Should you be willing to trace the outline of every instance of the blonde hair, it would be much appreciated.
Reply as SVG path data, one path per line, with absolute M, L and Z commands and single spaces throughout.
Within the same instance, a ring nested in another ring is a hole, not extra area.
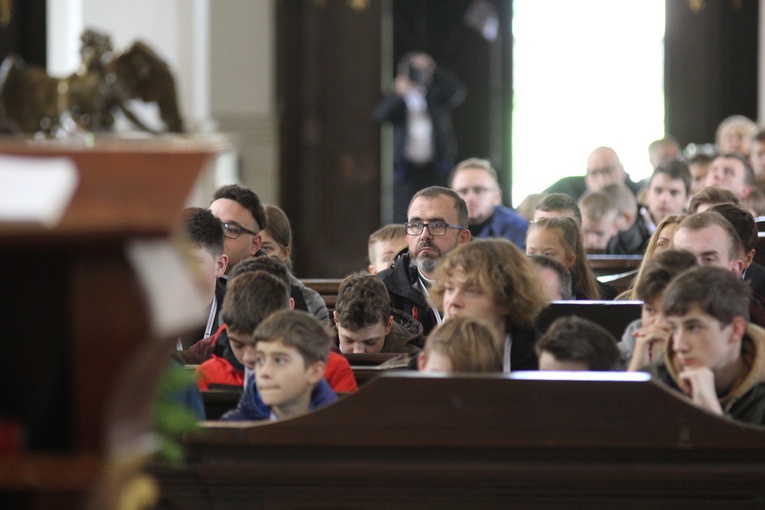
M 375 256 L 374 251 L 375 243 L 380 242 L 391 241 L 400 239 L 404 241 L 404 245 L 406 238 L 406 230 L 403 224 L 388 224 L 377 230 L 369 236 L 368 245 L 368 255 L 370 263 L 374 263 Z
M 583 216 L 596 221 L 600 221 L 612 214 L 615 218 L 619 213 L 619 205 L 614 196 L 606 192 L 600 191 L 590 191 L 580 198 L 578 205 Z
M 522 251 L 505 239 L 493 238 L 491 239 L 477 239 L 459 246 L 447 254 L 437 270 L 435 276 L 437 281 L 430 293 L 438 307 L 442 307 L 445 286 L 456 271 L 461 271 L 465 274 L 467 286 L 479 289 L 491 293 L 492 299 L 505 320 L 505 330 L 509 331 L 513 327 L 531 329 L 538 314 L 546 306 L 548 301 L 536 269 Z
M 435 328 L 426 340 L 423 355 L 426 359 L 434 352 L 441 354 L 450 360 L 453 372 L 501 372 L 503 368 L 503 359 L 504 339 L 498 331 L 486 323 L 470 317 L 456 317 L 442 323 Z
M 597 282 L 588 265 L 581 237 L 581 232 L 573 218 L 557 217 L 543 218 L 530 225 L 529 232 L 535 228 L 552 229 L 560 232 L 559 239 L 567 255 L 574 255 L 574 261 L 570 269 L 573 281 L 579 285 L 579 289 L 587 299 L 596 300 L 601 298 L 600 291 Z
M 638 271 L 629 288 L 617 297 L 617 299 L 623 299 L 638 300 L 637 291 L 637 287 L 642 278 L 645 273 L 648 262 L 654 257 L 661 231 L 668 225 L 679 224 L 689 215 L 686 214 L 667 215 L 660 221 L 652 235 L 650 237 Z

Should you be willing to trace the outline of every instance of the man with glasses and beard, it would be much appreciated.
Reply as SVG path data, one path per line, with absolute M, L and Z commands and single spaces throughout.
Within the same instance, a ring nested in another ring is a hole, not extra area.
M 421 190 L 414 195 L 408 207 L 406 227 L 408 247 L 396 260 L 393 266 L 377 274 L 385 284 L 390 296 L 391 307 L 403 311 L 422 323 L 425 336 L 441 321 L 441 314 L 429 298 L 428 288 L 434 283 L 433 274 L 446 253 L 472 238 L 468 227 L 468 213 L 466 204 L 455 191 L 444 187 L 433 186 Z

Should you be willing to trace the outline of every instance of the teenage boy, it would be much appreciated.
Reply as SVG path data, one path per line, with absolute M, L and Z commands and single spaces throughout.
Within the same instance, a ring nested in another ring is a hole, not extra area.
M 603 253 L 610 239 L 619 232 L 619 206 L 615 198 L 605 191 L 595 191 L 584 194 L 578 203 L 582 216 L 582 228 L 585 253 Z
M 331 338 L 325 326 L 311 315 L 300 311 L 284 310 L 271 315 L 258 326 L 253 335 L 254 351 L 252 355 L 245 354 L 244 361 L 247 367 L 254 371 L 254 377 L 248 377 L 244 393 L 237 409 L 226 414 L 222 419 L 230 421 L 282 420 L 299 416 L 336 401 L 337 397 L 323 376 L 331 346 Z
M 223 301 L 222 316 L 225 324 L 214 338 L 211 347 L 212 353 L 210 358 L 198 366 L 196 370 L 198 387 L 204 392 L 211 388 L 241 389 L 244 383 L 244 366 L 243 357 L 250 342 L 253 331 L 271 313 L 291 307 L 289 291 L 285 283 L 274 276 L 263 271 L 257 271 L 236 276 L 229 282 L 227 293 Z
M 645 196 L 645 207 L 641 207 L 635 222 L 629 229 L 620 232 L 609 241 L 606 248 L 606 253 L 613 254 L 629 254 L 642 255 L 646 249 L 649 239 L 658 225 L 665 216 L 682 213 L 687 207 L 690 194 L 690 174 L 686 165 L 680 161 L 672 160 L 660 164 L 654 171 L 651 176 Z
M 379 229 L 371 234 L 368 241 L 369 272 L 374 275 L 390 267 L 391 267 L 396 255 L 408 246 L 405 227 L 400 224 L 389 224 Z
M 228 259 L 224 251 L 224 230 L 220 221 L 208 210 L 200 208 L 188 208 L 183 211 L 183 235 L 190 245 L 189 260 L 199 278 L 199 284 L 209 305 L 204 309 L 200 311 L 200 317 L 206 319 L 205 326 L 179 338 L 177 346 L 179 350 L 187 349 L 201 339 L 209 337 L 221 326 L 219 319 L 219 312 L 226 290 L 225 281 L 222 277 L 226 271 Z
M 714 267 L 696 267 L 683 273 L 670 283 L 664 294 L 663 311 L 673 330 L 671 341 L 667 345 L 664 358 L 648 367 L 649 372 L 668 386 L 686 394 L 696 406 L 718 415 L 724 415 L 750 424 L 765 425 L 765 330 L 748 322 L 749 310 L 749 290 L 746 284 L 729 271 Z
M 390 300 L 387 289 L 380 279 L 373 275 L 360 273 L 347 276 L 340 285 L 334 313 L 334 324 L 336 328 L 336 342 L 342 353 L 402 353 L 413 354 L 420 351 L 423 344 L 422 325 L 405 313 L 390 307 Z
M 599 325 L 591 321 L 574 316 L 560 318 L 554 321 L 536 345 L 536 350 L 539 361 L 539 369 L 547 371 L 611 371 L 620 369 L 620 359 L 616 341 L 612 334 Z

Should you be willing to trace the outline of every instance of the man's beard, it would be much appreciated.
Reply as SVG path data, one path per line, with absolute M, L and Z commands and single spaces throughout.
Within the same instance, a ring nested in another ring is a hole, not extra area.
M 442 258 L 442 254 L 439 248 L 432 244 L 427 242 L 417 246 L 418 248 L 427 247 L 432 249 L 437 252 L 434 257 L 429 254 L 421 256 L 419 248 L 413 260 L 414 264 L 418 267 L 420 271 L 430 274 L 435 270 L 440 263 Z

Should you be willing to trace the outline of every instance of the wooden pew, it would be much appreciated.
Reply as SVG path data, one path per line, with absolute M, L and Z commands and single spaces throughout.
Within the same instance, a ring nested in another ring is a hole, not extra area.
M 343 279 L 320 279 L 305 279 L 301 280 L 305 285 L 319 293 L 327 306 L 330 313 L 334 310 L 340 284 Z
M 624 273 L 628 272 L 632 270 L 638 269 L 642 261 L 642 255 L 612 255 L 590 254 L 586 256 L 593 274 L 597 277 L 605 275 L 610 275 Z
M 388 353 L 362 354 L 344 353 L 343 355 L 348 361 L 352 369 L 358 385 L 360 387 L 388 370 L 401 370 L 406 368 L 403 366 L 398 366 L 394 368 L 385 368 L 380 366 L 384 364 L 388 363 L 397 358 L 401 358 L 403 354 Z
M 539 330 L 543 333 L 554 320 L 560 317 L 572 315 L 587 319 L 597 323 L 613 334 L 617 340 L 620 340 L 625 329 L 633 321 L 640 318 L 642 301 L 556 301 L 551 303 L 540 313 L 536 323 Z
M 155 464 L 150 471 L 159 482 L 164 500 L 170 508 L 196 509 L 254 507 L 262 509 L 283 508 L 577 508 L 600 509 L 627 508 L 758 508 L 765 499 L 765 430 L 713 416 L 690 405 L 687 400 L 647 379 L 647 374 L 581 373 L 567 375 L 618 378 L 614 380 L 529 380 L 545 373 L 518 373 L 512 378 L 499 375 L 438 377 L 407 373 L 387 373 L 338 403 L 309 415 L 279 423 L 206 425 L 206 434 L 186 438 L 187 462 L 179 470 Z

